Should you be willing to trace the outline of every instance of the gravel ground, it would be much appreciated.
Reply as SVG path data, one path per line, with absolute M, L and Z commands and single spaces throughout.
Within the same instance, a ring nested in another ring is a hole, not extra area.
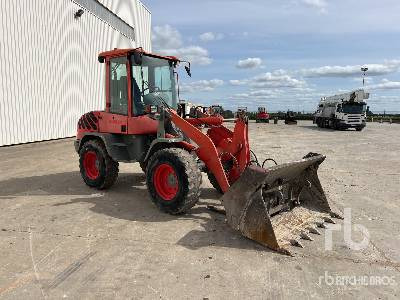
M 251 147 L 260 158 L 273 157 L 280 163 L 298 159 L 310 152 L 318 152 L 328 156 L 319 171 L 320 178 L 332 205 L 342 210 L 351 208 L 352 240 L 358 243 L 369 235 L 369 242 L 364 250 L 352 250 L 344 238 L 345 226 L 334 232 L 332 250 L 325 250 L 326 233 L 316 237 L 313 242 L 304 242 L 305 247 L 293 249 L 294 257 L 285 256 L 268 250 L 249 240 L 240 236 L 226 225 L 223 216 L 207 210 L 206 204 L 218 204 L 219 197 L 204 176 L 200 203 L 185 216 L 170 216 L 159 212 L 149 199 L 145 184 L 145 178 L 137 164 L 121 164 L 120 176 L 115 186 L 103 193 L 84 186 L 79 173 L 78 160 L 71 139 L 0 148 L 0 298 L 9 299 L 54 298 L 94 299 L 105 298 L 188 299 L 289 299 L 293 298 L 340 299 L 354 297 L 368 299 L 399 299 L 400 288 L 400 125 L 371 123 L 363 132 L 320 130 L 310 122 L 301 122 L 296 126 L 251 123 L 250 128 Z

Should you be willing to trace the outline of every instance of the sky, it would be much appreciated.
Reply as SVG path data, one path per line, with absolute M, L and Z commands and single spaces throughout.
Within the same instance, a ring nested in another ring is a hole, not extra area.
M 314 112 L 321 97 L 348 92 L 362 87 L 361 66 L 368 66 L 365 87 L 370 93 L 368 104 L 373 112 L 393 111 L 400 112 L 400 0 L 257 0 L 178 0 L 174 1 L 156 0 L 142 0 L 152 13 L 152 40 L 153 52 L 175 56 L 192 62 L 192 78 L 187 77 L 182 67 L 180 71 L 180 81 L 181 98 L 197 104 L 207 105 L 218 104 L 227 109 L 236 110 L 238 106 L 247 106 L 249 110 L 256 110 L 258 106 L 266 106 L 268 111 L 289 110 Z

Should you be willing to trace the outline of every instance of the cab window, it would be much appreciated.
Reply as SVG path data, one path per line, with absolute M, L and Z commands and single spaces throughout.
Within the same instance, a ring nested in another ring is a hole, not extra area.
M 149 94 L 149 89 L 142 89 L 149 80 L 148 71 L 148 66 L 143 66 L 132 65 L 132 88 L 133 96 L 132 115 L 141 115 L 144 113 L 144 109 L 143 96 Z
M 110 112 L 112 113 L 124 115 L 128 115 L 128 89 L 127 72 L 126 59 L 117 58 L 119 59 L 110 59 L 110 103 L 111 101 Z

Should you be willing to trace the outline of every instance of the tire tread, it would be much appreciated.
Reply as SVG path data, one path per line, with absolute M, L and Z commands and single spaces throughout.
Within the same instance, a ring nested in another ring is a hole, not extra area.
M 173 164 L 178 163 L 182 164 L 188 184 L 187 188 L 187 192 L 183 199 L 178 205 L 177 207 L 171 207 L 162 205 L 155 200 L 152 195 L 153 191 L 151 191 L 149 186 L 148 186 L 150 194 L 152 201 L 163 211 L 175 215 L 184 213 L 191 209 L 198 201 L 200 196 L 201 188 L 200 190 L 201 183 L 201 179 L 202 175 L 196 161 L 192 155 L 184 149 L 176 148 L 167 148 L 156 151 L 151 157 L 148 162 L 147 172 L 146 176 L 148 184 L 152 181 L 152 172 L 148 172 L 158 158 L 161 156 L 169 156 L 173 160 L 174 160 Z

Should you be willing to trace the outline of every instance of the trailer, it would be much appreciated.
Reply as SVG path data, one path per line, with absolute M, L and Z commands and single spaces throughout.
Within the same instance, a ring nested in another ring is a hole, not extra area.
M 366 125 L 366 109 L 367 105 L 365 100 L 369 99 L 369 94 L 362 89 L 361 89 L 350 92 L 322 98 L 318 105 L 317 111 L 314 116 L 314 123 L 318 125 L 318 127 L 325 128 L 331 128 L 337 130 L 343 130 L 351 128 L 355 128 L 357 131 L 361 131 Z

